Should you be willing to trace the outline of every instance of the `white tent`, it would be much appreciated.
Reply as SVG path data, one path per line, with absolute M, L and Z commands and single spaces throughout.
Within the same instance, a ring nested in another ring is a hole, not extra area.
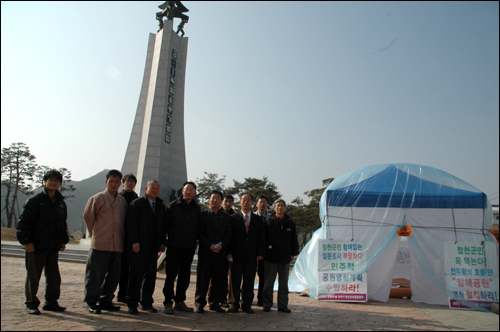
M 400 240 L 397 231 L 402 225 L 411 225 L 413 234 L 409 238 L 411 291 L 413 301 L 447 305 L 449 292 L 446 287 L 444 260 L 444 241 L 481 243 L 485 248 L 489 248 L 498 284 L 498 244 L 489 231 L 492 224 L 492 209 L 486 195 L 476 188 L 462 180 L 448 173 L 431 167 L 412 164 L 386 164 L 367 167 L 337 178 L 327 187 L 320 201 L 320 216 L 323 226 L 316 231 L 297 259 L 289 283 L 290 290 L 299 292 L 308 289 L 311 297 L 317 297 L 318 271 L 318 239 L 345 240 L 364 241 L 367 258 L 362 269 L 367 272 L 369 300 L 388 302 Z

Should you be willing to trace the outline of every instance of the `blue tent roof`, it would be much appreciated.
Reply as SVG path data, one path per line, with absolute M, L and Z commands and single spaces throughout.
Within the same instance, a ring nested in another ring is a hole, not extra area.
M 486 203 L 485 195 L 481 191 L 462 180 L 446 172 L 431 167 L 412 164 L 386 164 L 367 167 L 342 176 L 331 183 L 326 190 L 323 197 L 326 193 L 326 206 L 367 207 L 426 208 L 483 208 Z

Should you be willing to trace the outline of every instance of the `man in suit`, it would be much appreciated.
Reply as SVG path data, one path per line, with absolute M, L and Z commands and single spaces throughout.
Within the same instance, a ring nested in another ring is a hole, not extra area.
M 126 299 L 127 289 L 129 278 L 129 258 L 130 254 L 128 246 L 128 237 L 127 230 L 125 230 L 124 244 L 124 248 L 121 257 L 121 269 L 119 285 L 119 290 L 117 294 L 117 301 L 120 302 L 127 303 Z M 127 206 L 130 206 L 131 202 L 136 199 L 139 198 L 137 194 L 134 190 L 137 182 L 137 178 L 131 173 L 124 175 L 122 179 L 123 189 L 120 193 L 127 201 Z
M 259 279 L 258 293 L 257 298 L 258 302 L 257 306 L 263 306 L 263 295 L 262 297 L 264 287 L 265 279 L 265 274 L 264 259 L 258 262 L 257 272 Z M 269 218 L 269 213 L 267 212 L 268 204 L 268 197 L 262 194 L 256 197 L 256 201 L 257 201 L 256 205 L 257 209 L 256 214 L 261 217 L 264 222 Z
M 225 286 L 224 289 L 223 300 L 221 303 L 221 307 L 229 308 L 229 304 L 233 301 L 234 297 L 232 293 L 231 281 L 229 268 L 230 266 L 230 261 L 229 263 L 226 258 L 224 261 L 224 265 L 223 269 Z M 230 216 L 235 213 L 233 209 L 234 199 L 232 195 L 226 194 L 223 198 L 222 205 L 221 203 L 222 210 Z M 228 277 L 229 274 L 229 279 Z
M 137 308 L 140 301 L 141 309 L 155 314 L 158 311 L 152 305 L 156 279 L 158 252 L 163 252 L 165 249 L 166 237 L 166 208 L 162 200 L 158 197 L 160 192 L 160 183 L 156 180 L 152 180 L 147 183 L 145 196 L 132 201 L 128 209 L 125 225 L 129 240 L 128 244 L 130 255 L 130 267 L 128 289 L 126 298 L 130 314 L 137 316 L 138 312 Z
M 209 195 L 209 208 L 200 214 L 200 220 L 198 230 L 199 246 L 197 272 L 197 278 L 195 298 L 196 313 L 204 313 L 204 307 L 207 303 L 206 298 L 211 280 L 210 297 L 209 295 L 210 309 L 220 313 L 227 312 L 218 305 L 222 300 L 224 296 L 224 286 L 228 287 L 223 274 L 224 261 L 226 260 L 226 249 L 230 245 L 231 237 L 231 217 L 220 209 L 222 198 L 222 192 L 215 190 Z
M 245 192 L 241 197 L 240 203 L 241 207 L 241 211 L 231 216 L 232 234 L 232 243 L 228 250 L 228 255 L 227 260 L 232 261 L 231 268 L 231 275 L 234 300 L 228 311 L 233 313 L 238 312 L 240 305 L 240 292 L 242 295 L 242 310 L 247 313 L 251 314 L 255 313 L 251 307 L 254 295 L 253 291 L 257 265 L 257 262 L 263 259 L 265 248 L 265 239 L 264 226 L 262 218 L 251 212 L 253 201 L 251 194 Z

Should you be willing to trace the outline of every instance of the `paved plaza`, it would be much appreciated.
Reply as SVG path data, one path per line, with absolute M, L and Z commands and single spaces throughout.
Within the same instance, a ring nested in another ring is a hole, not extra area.
M 268 313 L 263 312 L 261 307 L 253 306 L 257 314 L 251 315 L 242 312 L 221 314 L 206 310 L 204 314 L 190 313 L 177 313 L 172 316 L 164 314 L 162 310 L 164 275 L 159 274 L 154 295 L 155 307 L 160 311 L 155 314 L 140 311 L 138 316 L 129 315 L 124 304 L 118 303 L 122 308 L 117 312 L 104 312 L 99 315 L 92 315 L 86 311 L 83 299 L 85 264 L 60 262 L 62 280 L 60 305 L 67 307 L 67 311 L 60 313 L 43 311 L 40 305 L 41 315 L 33 316 L 24 312 L 24 283 L 26 275 L 23 258 L 1 256 L 1 330 L 56 330 L 97 330 L 102 331 L 125 330 L 165 330 L 174 331 L 197 330 L 424 330 L 499 330 L 499 316 L 489 312 L 451 310 L 444 306 L 416 303 L 403 299 L 389 299 L 388 303 L 372 302 L 351 304 L 347 303 L 322 302 L 297 294 L 290 294 L 290 304 L 291 314 L 279 313 L 275 307 Z M 190 286 L 187 293 L 189 306 L 193 306 L 196 276 L 192 274 Z M 42 275 L 38 296 L 43 304 L 45 281 Z

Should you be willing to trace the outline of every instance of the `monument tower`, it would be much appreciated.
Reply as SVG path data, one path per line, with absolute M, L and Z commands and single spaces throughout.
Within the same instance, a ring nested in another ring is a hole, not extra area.
M 135 118 L 122 169 L 123 174 L 133 173 L 138 179 L 136 190 L 140 196 L 144 196 L 146 183 L 150 180 L 155 179 L 159 181 L 161 188 L 160 196 L 167 204 L 187 179 L 184 133 L 184 95 L 187 49 L 188 38 L 184 36 L 183 26 L 190 19 L 183 13 L 188 11 L 180 1 L 167 1 L 158 7 L 164 11 L 156 13 L 156 17 L 159 22 L 159 29 L 156 34 L 150 33 L 142 85 Z M 174 17 L 182 18 L 177 30 L 173 30 Z

